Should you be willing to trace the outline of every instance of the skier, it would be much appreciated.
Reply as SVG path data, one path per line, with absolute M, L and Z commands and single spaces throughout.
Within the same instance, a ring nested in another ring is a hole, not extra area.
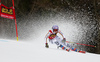
M 62 32 L 60 31 L 58 26 L 56 25 L 55 24 L 52 28 L 52 30 L 48 30 L 50 31 L 46 34 L 45 38 L 46 44 L 46 46 L 44 47 L 49 48 L 48 41 L 47 43 L 47 38 L 49 38 L 49 42 L 53 43 L 51 44 L 56 44 L 57 46 L 62 48 L 63 49 L 67 51 L 68 51 L 70 50 L 65 48 L 67 47 L 64 47 L 68 45 L 69 44 L 66 44 L 66 39 Z M 58 33 L 64 38 L 62 39 L 58 36 L 57 35 Z M 65 46 L 64 46 L 62 45 L 66 45 Z
M 85 53 L 85 51 L 78 50 L 70 45 L 66 42 L 66 39 L 62 32 L 60 31 L 58 26 L 56 25 L 55 24 L 52 28 L 52 30 L 48 30 L 50 31 L 46 34 L 45 39 L 46 42 L 45 45 L 46 43 L 45 47 L 48 48 L 49 48 L 48 41 L 47 43 L 47 38 L 49 38 L 49 42 L 53 43 L 51 44 L 55 44 L 59 47 L 57 48 L 61 47 L 63 50 L 70 51 L 71 50 L 76 52 Z M 57 35 L 58 33 L 64 38 L 62 39 L 58 36 Z M 69 48 L 66 48 L 67 47 Z

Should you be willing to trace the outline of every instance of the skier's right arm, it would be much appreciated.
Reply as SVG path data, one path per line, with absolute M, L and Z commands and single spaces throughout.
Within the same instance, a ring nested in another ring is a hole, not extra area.
M 48 41 L 47 43 L 47 39 L 50 35 L 50 32 L 48 32 L 45 37 L 45 40 L 46 44 L 45 42 L 46 46 L 45 47 L 49 48 Z

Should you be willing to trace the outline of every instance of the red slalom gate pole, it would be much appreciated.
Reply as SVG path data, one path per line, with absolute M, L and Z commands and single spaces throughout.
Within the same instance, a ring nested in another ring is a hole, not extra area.
M 1 15 L 1 0 L 0 1 L 0 17 Z
M 66 41 L 68 43 L 74 43 L 80 45 L 88 46 L 93 47 L 97 47 L 93 45 L 84 44 L 72 42 Z
M 16 32 L 17 42 L 18 40 L 18 36 L 17 25 L 16 19 L 15 18 L 15 24 Z
M 18 35 L 17 24 L 15 12 L 14 4 L 14 0 L 12 0 L 13 5 L 13 9 L 14 13 L 13 11 L 14 15 L 15 19 L 14 17 L 15 20 L 15 24 L 16 32 L 17 42 L 18 40 Z

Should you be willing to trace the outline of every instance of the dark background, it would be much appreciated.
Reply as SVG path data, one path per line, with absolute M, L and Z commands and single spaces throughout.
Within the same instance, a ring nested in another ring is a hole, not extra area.
M 90 37 L 87 34 L 86 37 L 87 35 L 89 39 L 85 39 L 88 40 L 86 41 L 91 40 L 91 41 L 87 43 L 89 44 L 98 46 L 96 48 L 92 47 L 84 47 L 88 52 L 100 54 L 100 0 L 15 0 L 15 10 L 17 19 L 18 29 L 19 35 L 19 39 L 23 39 L 25 38 L 23 37 L 28 36 L 31 34 L 26 35 L 31 31 L 27 31 L 27 28 L 29 27 L 26 27 L 30 24 L 32 23 L 30 22 L 34 22 L 44 16 L 44 17 L 47 16 L 51 17 L 51 18 L 55 16 L 56 14 L 63 13 L 70 11 L 72 15 L 75 12 L 81 12 L 83 14 L 87 15 L 89 17 L 89 21 L 88 22 L 94 22 L 94 21 L 96 22 L 92 24 L 96 27 L 95 28 L 93 32 Z M 7 19 L 0 17 L 0 38 L 7 39 L 16 39 L 16 34 L 14 30 L 15 30 L 14 21 L 14 20 Z M 8 7 L 11 7 L 12 5 L 12 0 L 4 0 L 0 1 L 3 2 L 1 3 Z M 22 37 L 24 36 L 20 36 L 23 34 L 21 34 L 22 32 L 24 32 L 22 33 L 26 36 Z M 32 29 L 31 26 L 28 30 L 31 30 Z M 31 21 L 32 18 L 34 18 L 34 21 Z M 26 31 L 28 32 L 26 33 L 25 30 Z M 83 17 L 85 16 L 80 16 Z M 89 25 L 88 23 L 86 24 Z M 52 13 L 52 17 L 51 15 Z M 81 22 L 80 24 L 82 24 Z M 25 27 L 22 27 L 23 26 Z

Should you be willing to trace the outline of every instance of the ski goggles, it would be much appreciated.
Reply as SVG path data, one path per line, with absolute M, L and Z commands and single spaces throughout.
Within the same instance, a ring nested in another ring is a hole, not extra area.
M 58 29 L 53 29 L 53 31 L 58 31 Z

